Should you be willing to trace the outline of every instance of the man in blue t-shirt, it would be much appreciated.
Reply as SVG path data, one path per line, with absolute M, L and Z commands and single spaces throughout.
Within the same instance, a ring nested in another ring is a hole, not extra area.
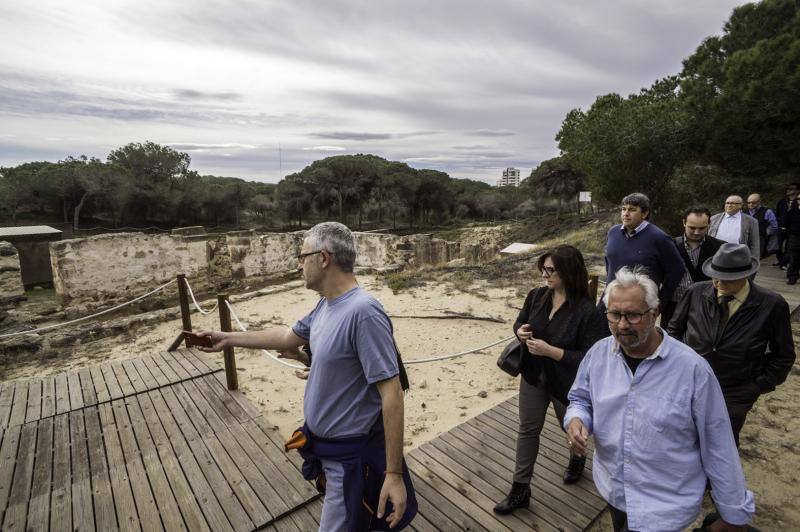
M 606 285 L 610 284 L 615 278 L 616 272 L 624 266 L 632 269 L 639 265 L 646 268 L 648 277 L 654 281 L 659 288 L 659 298 L 661 310 L 669 303 L 686 270 L 684 263 L 670 236 L 649 221 L 650 213 L 650 200 L 645 194 L 633 193 L 623 198 L 621 210 L 621 223 L 612 227 L 608 234 L 605 261 L 607 276 Z
M 213 346 L 205 351 L 219 351 L 229 346 L 274 349 L 311 366 L 304 397 L 305 428 L 321 452 L 315 452 L 326 478 L 325 496 L 319 530 L 356 530 L 348 482 L 363 482 L 363 478 L 349 476 L 353 470 L 352 446 L 375 454 L 376 434 L 381 440 L 378 463 L 386 465 L 376 474 L 384 475 L 375 516 L 385 519 L 391 528 L 398 525 L 406 512 L 407 503 L 413 503 L 413 492 L 406 491 L 411 482 L 403 460 L 404 401 L 399 359 L 393 339 L 391 322 L 379 302 L 359 286 L 353 272 L 356 255 L 355 239 L 349 229 L 340 223 L 326 222 L 312 227 L 304 240 L 298 260 L 307 287 L 322 296 L 314 309 L 289 329 L 274 328 L 263 331 L 231 332 L 203 332 L 212 338 Z M 298 349 L 306 343 L 311 346 L 311 357 Z M 392 503 L 393 511 L 384 517 L 387 501 Z

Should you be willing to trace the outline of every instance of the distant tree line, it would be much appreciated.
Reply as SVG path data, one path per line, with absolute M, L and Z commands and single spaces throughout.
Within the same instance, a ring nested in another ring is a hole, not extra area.
M 655 82 L 652 86 L 626 98 L 616 94 L 600 95 L 588 110 L 574 109 L 568 113 L 557 136 L 562 159 L 577 172 L 584 174 L 595 199 L 616 203 L 628 192 L 641 191 L 651 196 L 655 209 L 674 212 L 695 201 L 716 202 L 728 194 L 755 191 L 778 193 L 787 182 L 800 178 L 800 4 L 795 0 L 766 0 L 734 8 L 721 36 L 706 38 L 691 56 L 685 59 L 681 73 Z

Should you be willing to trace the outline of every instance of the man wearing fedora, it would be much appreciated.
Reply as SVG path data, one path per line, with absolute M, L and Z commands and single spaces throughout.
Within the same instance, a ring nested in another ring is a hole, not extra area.
M 785 380 L 795 360 L 795 356 L 788 304 L 779 294 L 759 286 L 747 278 L 758 270 L 759 262 L 744 244 L 724 243 L 714 255 L 703 263 L 702 270 L 712 280 L 693 284 L 678 305 L 668 326 L 669 334 L 687 344 L 708 361 L 721 385 L 737 446 L 739 445 L 739 434 L 749 411 L 760 395 L 772 391 Z

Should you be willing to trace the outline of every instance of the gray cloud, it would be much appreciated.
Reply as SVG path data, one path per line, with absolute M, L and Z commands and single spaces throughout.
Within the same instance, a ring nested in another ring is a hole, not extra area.
M 491 129 L 483 128 L 485 129 L 480 129 L 466 132 L 466 134 L 473 136 L 492 137 L 505 137 L 517 135 L 517 132 L 505 129 Z
M 215 100 L 228 101 L 241 100 L 243 95 L 233 91 L 218 92 L 214 93 L 208 92 L 203 92 L 192 89 L 178 89 L 174 91 L 175 96 L 180 99 L 197 100 Z
M 393 138 L 393 134 L 383 133 L 349 132 L 320 132 L 318 133 L 310 133 L 309 136 L 313 138 L 333 140 L 357 140 L 361 141 L 368 140 L 387 140 Z

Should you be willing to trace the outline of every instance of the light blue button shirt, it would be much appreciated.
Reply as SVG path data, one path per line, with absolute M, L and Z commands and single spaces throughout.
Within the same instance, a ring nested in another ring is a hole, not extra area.
M 717 230 L 716 238 L 717 238 L 726 242 L 736 244 L 740 243 L 741 235 L 742 212 L 740 211 L 734 215 L 724 214 L 724 215 Z
M 711 482 L 713 498 L 722 518 L 732 524 L 746 524 L 755 512 L 753 494 L 747 487 L 720 386 L 707 362 L 686 345 L 670 337 L 660 329 L 664 339 L 654 354 L 642 361 L 633 376 L 613 336 L 600 340 L 591 348 L 582 362 L 569 396 L 570 403 L 564 419 L 565 429 L 571 419 L 578 417 L 594 437 L 595 447 L 593 477 L 599 493 L 611 506 L 628 513 L 628 528 L 642 532 L 684 530 L 700 513 L 707 477 Z

